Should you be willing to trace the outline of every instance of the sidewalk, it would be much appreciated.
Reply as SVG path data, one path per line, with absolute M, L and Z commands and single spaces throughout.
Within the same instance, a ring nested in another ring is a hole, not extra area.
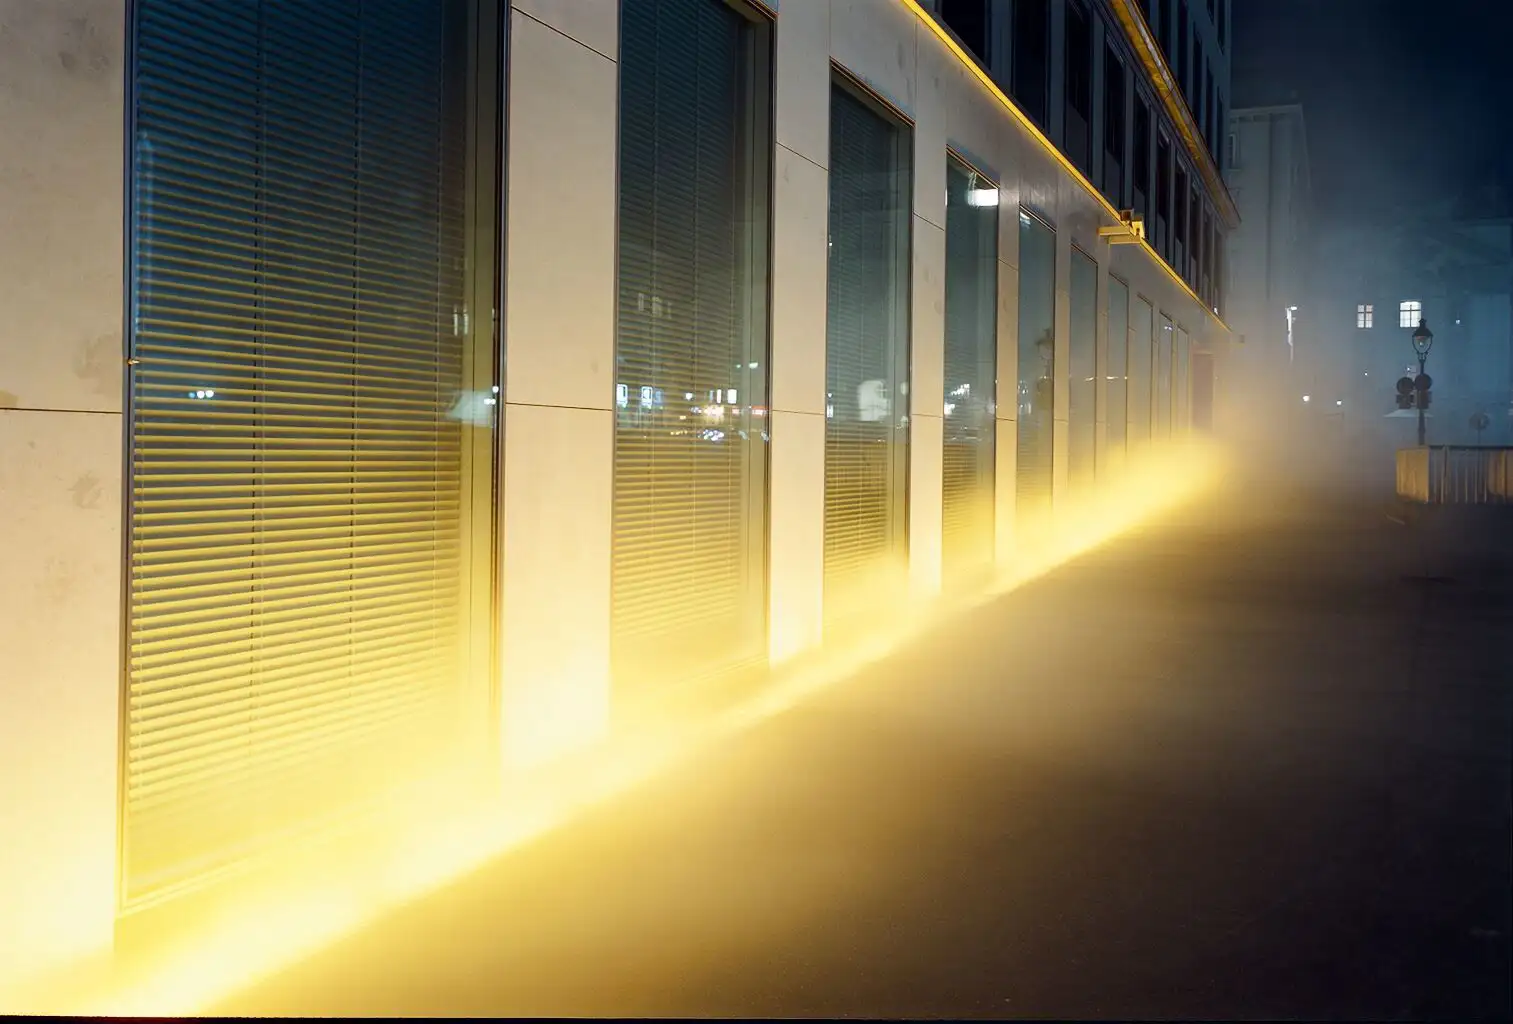
M 1271 496 L 1263 509 L 1214 499 L 1188 508 L 974 612 L 879 667 L 739 736 L 718 752 L 657 780 L 215 1009 L 218 1013 L 334 1015 L 826 1015 L 1394 1019 L 1509 1015 L 1513 694 L 1513 537 L 1505 522 L 1389 521 L 1387 502 Z

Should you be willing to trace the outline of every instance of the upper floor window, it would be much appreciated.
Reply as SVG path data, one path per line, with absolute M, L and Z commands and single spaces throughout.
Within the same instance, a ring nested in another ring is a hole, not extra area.
M 1132 186 L 1144 203 L 1148 204 L 1150 196 L 1151 127 L 1151 115 L 1150 108 L 1144 98 L 1137 95 L 1134 107 L 1133 142 L 1132 159 L 1133 163 Z M 1138 212 L 1148 214 L 1152 212 L 1147 205 Z
M 1175 50 L 1174 70 L 1179 86 L 1185 94 L 1189 93 L 1187 73 L 1189 52 L 1188 47 L 1189 34 L 1188 29 L 1189 20 L 1187 6 L 1184 0 L 1178 0 L 1174 9 L 1176 13 L 1173 30 L 1170 34 Z
M 1123 203 L 1123 173 L 1126 149 L 1126 119 L 1125 114 L 1126 92 L 1125 70 L 1112 46 L 1106 43 L 1104 53 L 1103 104 L 1103 130 L 1105 193 L 1117 206 Z
M 989 43 L 989 12 L 990 0 L 941 0 L 939 7 L 941 21 L 948 27 L 985 68 L 990 62 Z
M 1092 88 L 1093 70 L 1092 31 L 1088 12 L 1075 2 L 1066 5 L 1065 42 L 1065 88 L 1066 116 L 1064 132 L 1064 148 L 1072 161 L 1085 171 L 1090 168 L 1092 161 Z
M 1422 306 L 1420 301 L 1402 301 L 1400 305 L 1400 313 L 1399 322 L 1401 328 L 1415 328 L 1422 317 Z
M 1014 97 L 1026 114 L 1042 127 L 1048 123 L 1050 26 L 1050 0 L 1018 0 L 1013 6 L 1013 37 L 1012 81 Z
M 1240 144 L 1238 132 L 1232 131 L 1228 133 L 1228 148 L 1226 165 L 1228 169 L 1238 168 L 1240 159 Z
M 1372 304 L 1358 304 L 1357 309 L 1357 329 L 1368 329 L 1374 327 L 1374 308 Z

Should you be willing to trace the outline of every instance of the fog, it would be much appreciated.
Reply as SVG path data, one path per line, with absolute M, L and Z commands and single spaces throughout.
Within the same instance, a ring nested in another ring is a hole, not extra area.
M 1419 409 L 1398 401 L 1399 382 L 1421 370 L 1411 336 L 1422 320 L 1433 336 L 1423 366 L 1432 384 L 1423 424 L 1429 445 L 1513 444 L 1513 142 L 1499 126 L 1499 99 L 1513 94 L 1513 76 L 1497 49 L 1513 26 L 1508 6 L 1460 0 L 1430 5 L 1400 0 L 1235 0 L 1234 107 L 1225 154 L 1225 179 L 1241 211 L 1242 225 L 1229 237 L 1228 321 L 1242 341 L 1230 351 L 1219 385 L 1227 400 L 1219 429 L 1248 463 L 1325 482 L 1390 488 L 1395 450 L 1417 444 Z

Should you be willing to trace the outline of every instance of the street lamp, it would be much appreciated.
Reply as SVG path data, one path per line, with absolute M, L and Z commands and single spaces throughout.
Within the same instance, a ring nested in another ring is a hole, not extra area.
M 1425 372 L 1425 364 L 1435 336 L 1427 326 L 1425 319 L 1420 318 L 1418 326 L 1413 332 L 1411 339 L 1419 364 L 1419 374 L 1414 383 L 1417 394 L 1417 440 L 1419 446 L 1424 446 L 1426 442 L 1425 415 L 1431 383 Z

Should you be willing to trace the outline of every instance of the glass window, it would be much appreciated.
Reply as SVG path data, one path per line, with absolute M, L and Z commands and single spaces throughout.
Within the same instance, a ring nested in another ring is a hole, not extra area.
M 828 301 L 826 347 L 827 383 L 825 474 L 825 578 L 827 615 L 841 614 L 857 594 L 903 582 L 906 520 L 910 258 L 912 199 L 911 133 L 905 126 L 847 80 L 838 77 L 832 88 L 829 217 Z
M 1049 84 L 1050 28 L 1050 0 L 1016 0 L 1013 6 L 1013 48 L 1012 77 L 1014 98 L 1029 117 L 1044 128 L 1047 124 Z
M 1096 333 L 1098 316 L 1097 265 L 1093 258 L 1073 246 L 1071 257 L 1069 288 L 1070 320 L 1068 380 L 1069 384 L 1068 427 L 1069 433 L 1068 480 L 1074 490 L 1091 482 L 1095 473 L 1096 425 Z
M 639 684 L 760 658 L 765 646 L 765 417 L 767 346 L 768 87 L 769 36 L 765 22 L 754 21 L 720 0 L 654 0 L 625 5 L 622 21 L 619 287 L 612 572 L 612 659 L 617 682 Z
M 1091 168 L 1092 146 L 1092 84 L 1093 62 L 1091 21 L 1088 12 L 1075 2 L 1067 2 L 1066 7 L 1064 70 L 1065 112 L 1063 149 L 1074 164 L 1085 172 Z
M 1357 329 L 1368 329 L 1374 327 L 1374 306 L 1371 304 L 1358 304 L 1357 309 Z
M 1190 405 L 1189 385 L 1190 381 L 1190 365 L 1189 334 L 1185 329 L 1177 328 L 1175 336 L 1173 387 L 1173 434 L 1180 436 L 1188 433 Z
M 994 505 L 998 186 L 953 156 L 947 166 L 945 302 L 943 506 L 943 568 L 947 581 L 963 570 L 988 564 L 993 556 Z
M 1400 305 L 1400 316 L 1399 323 L 1401 328 L 1416 328 L 1423 315 L 1422 310 L 1422 305 L 1420 301 L 1402 301 Z
M 436 758 L 484 754 L 457 725 L 486 718 L 493 630 L 496 416 L 494 150 L 500 65 L 496 11 L 461 0 L 379 6 L 296 0 L 196 4 L 180 0 L 137 0 L 117 25 L 131 34 L 128 220 L 134 243 L 127 268 L 130 355 L 129 575 L 119 898 L 125 910 L 197 882 L 428 769 Z
M 1175 337 L 1172 321 L 1163 313 L 1160 318 L 1160 329 L 1156 345 L 1154 435 L 1159 441 L 1171 437 L 1173 422 L 1173 374 Z
M 1054 312 L 1056 231 L 1023 209 L 1020 214 L 1020 285 L 1018 323 L 1018 408 L 1016 486 L 1016 513 L 1020 519 L 1049 512 L 1053 479 L 1053 417 L 1055 362 Z
M 1125 451 L 1127 442 L 1130 410 L 1129 394 L 1130 347 L 1129 328 L 1129 293 L 1127 284 L 1110 275 L 1107 286 L 1107 307 L 1106 426 L 1106 448 L 1115 464 Z
M 1111 43 L 1105 43 L 1104 55 L 1103 114 L 1104 176 L 1104 194 L 1115 206 L 1122 206 L 1124 198 L 1123 172 L 1125 164 L 1126 138 L 1125 96 L 1126 92 L 1125 70 Z
M 990 64 L 989 41 L 990 12 L 988 0 L 940 0 L 940 19 L 985 68 Z
M 1188 233 L 1188 214 L 1190 198 L 1187 173 L 1179 164 L 1175 171 L 1175 191 L 1172 199 L 1173 207 L 1172 233 L 1174 241 L 1169 258 L 1170 265 L 1185 279 L 1187 275 Z
M 1170 262 L 1173 258 L 1171 254 L 1171 241 L 1174 234 L 1171 218 L 1172 206 L 1172 159 L 1171 144 L 1164 135 L 1159 135 L 1157 140 L 1156 195 L 1155 203 L 1157 248 L 1159 253 Z
M 1151 115 L 1149 106 L 1143 97 L 1137 95 L 1134 108 L 1132 156 L 1132 181 L 1134 193 L 1134 209 L 1146 218 L 1152 218 L 1154 211 L 1151 204 Z
M 1134 303 L 1130 330 L 1129 400 L 1130 445 L 1133 446 L 1151 439 L 1153 422 L 1154 354 L 1155 348 L 1153 310 L 1151 303 L 1139 296 Z

